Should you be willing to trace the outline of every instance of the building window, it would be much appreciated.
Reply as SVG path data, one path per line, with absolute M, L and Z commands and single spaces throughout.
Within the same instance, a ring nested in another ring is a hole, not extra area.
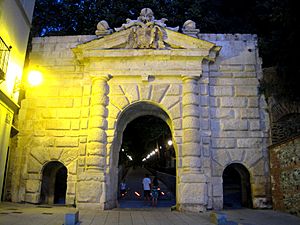
M 8 62 L 9 58 L 10 51 L 12 47 L 7 45 L 1 37 L 0 38 L 0 80 L 4 80 L 7 69 Z

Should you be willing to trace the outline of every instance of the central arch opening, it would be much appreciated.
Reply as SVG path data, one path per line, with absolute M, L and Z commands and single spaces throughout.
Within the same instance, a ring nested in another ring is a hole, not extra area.
M 173 142 L 170 119 L 165 112 L 158 107 L 147 103 L 138 103 L 126 110 L 120 118 L 118 126 L 120 132 L 120 142 L 118 151 L 118 176 L 117 185 L 118 189 L 117 193 L 118 207 L 123 208 L 137 208 L 160 207 L 170 207 L 176 204 L 176 146 Z M 147 189 L 143 184 L 144 179 L 147 175 L 150 180 L 150 196 L 147 198 Z M 121 187 L 126 187 L 124 192 Z

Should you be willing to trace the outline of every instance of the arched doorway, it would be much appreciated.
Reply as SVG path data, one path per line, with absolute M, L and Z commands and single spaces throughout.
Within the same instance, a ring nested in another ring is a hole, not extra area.
M 161 119 L 155 116 L 149 116 L 147 115 L 136 118 L 127 125 L 123 133 L 123 138 L 121 150 L 119 154 L 119 188 L 121 180 L 126 181 L 127 191 L 119 194 L 119 206 L 125 208 L 131 207 L 138 208 L 150 206 L 144 203 L 143 202 L 143 189 L 141 185 L 142 178 L 143 179 L 147 173 L 152 182 L 155 176 L 157 177 L 159 189 L 158 202 L 157 207 L 169 207 L 174 205 L 175 198 L 176 172 L 175 152 L 172 143 L 172 135 L 169 126 Z M 122 187 L 124 184 L 122 181 Z M 133 200 L 135 204 L 133 205 Z
M 40 199 L 40 203 L 49 204 L 65 204 L 65 199 L 67 187 L 67 169 L 61 162 L 55 161 L 51 161 L 53 162 L 49 162 L 43 167 L 42 182 Z
M 250 181 L 250 175 L 248 171 L 242 164 L 235 163 L 228 165 L 225 169 L 223 173 L 223 207 L 226 208 L 237 208 L 246 207 L 251 208 L 252 206 L 251 188 Z
M 138 102 L 127 107 L 121 114 L 118 119 L 113 143 L 112 154 L 112 164 L 111 171 L 109 175 L 111 184 L 109 188 L 114 187 L 114 191 L 108 193 L 112 194 L 107 198 L 111 198 L 113 202 L 118 202 L 119 185 L 122 178 L 124 174 L 120 169 L 120 160 L 124 160 L 124 158 L 128 158 L 125 153 L 132 157 L 128 152 L 125 146 L 123 146 L 124 142 L 123 141 L 124 137 L 123 135 L 128 125 L 132 122 L 136 120 L 142 120 L 146 118 L 154 118 L 157 120 L 159 120 L 167 126 L 169 131 L 169 136 L 165 137 L 166 141 L 165 144 L 168 145 L 167 139 L 172 141 L 172 150 L 170 146 L 168 147 L 170 151 L 174 151 L 175 153 L 169 154 L 170 162 L 164 162 L 164 165 L 173 166 L 174 168 L 174 185 L 173 192 L 175 197 L 176 189 L 176 173 L 177 163 L 176 165 L 177 149 L 176 140 L 172 136 L 173 133 L 171 120 L 167 113 L 159 107 L 149 102 Z M 145 165 L 142 160 L 148 153 L 146 149 L 139 154 L 139 158 L 140 164 L 135 166 L 145 167 Z M 152 149 L 152 151 L 156 149 L 150 144 L 148 150 Z M 154 140 L 153 144 L 157 145 L 157 140 Z M 140 185 L 143 175 L 139 182 Z M 154 173 L 152 170 L 152 176 Z M 142 193 L 138 193 L 141 194 L 142 198 Z

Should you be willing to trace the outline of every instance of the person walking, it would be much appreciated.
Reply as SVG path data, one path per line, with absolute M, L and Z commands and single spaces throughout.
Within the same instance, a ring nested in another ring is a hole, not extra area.
M 120 184 L 120 192 L 121 198 L 125 197 L 127 189 L 127 186 L 124 178 Z
M 152 187 L 151 191 L 152 195 L 152 205 L 153 207 L 157 207 L 157 203 L 159 192 L 159 185 L 157 176 L 155 176 L 152 183 Z
M 146 205 L 147 201 L 150 202 L 150 197 L 151 183 L 151 179 L 149 178 L 149 174 L 145 174 L 145 178 L 144 176 L 142 183 L 143 184 L 144 196 L 144 201 Z

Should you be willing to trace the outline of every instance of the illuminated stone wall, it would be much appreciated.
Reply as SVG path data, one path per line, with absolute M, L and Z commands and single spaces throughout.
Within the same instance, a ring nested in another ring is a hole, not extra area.
M 128 123 L 138 116 L 153 115 L 162 118 L 170 127 L 172 133 L 177 165 L 177 206 L 179 210 L 202 211 L 208 208 L 220 209 L 223 205 L 222 176 L 225 167 L 231 163 L 241 163 L 248 169 L 251 175 L 252 194 L 254 207 L 266 207 L 270 196 L 267 150 L 269 125 L 264 97 L 258 94 L 258 80 L 261 76 L 261 63 L 258 56 L 257 41 L 254 35 L 219 35 L 201 34 L 198 39 L 172 31 L 166 30 L 167 38 L 166 43 L 171 49 L 129 49 L 124 47 L 128 36 L 128 29 L 100 38 L 93 36 L 77 36 L 34 38 L 32 42 L 32 51 L 30 55 L 30 67 L 38 67 L 43 70 L 45 80 L 41 86 L 27 89 L 19 115 L 18 157 L 14 162 L 14 170 L 12 195 L 14 200 L 39 203 L 43 165 L 50 161 L 60 161 L 68 168 L 67 194 L 67 205 L 76 202 L 79 207 L 110 208 L 116 207 L 118 159 L 123 131 Z

